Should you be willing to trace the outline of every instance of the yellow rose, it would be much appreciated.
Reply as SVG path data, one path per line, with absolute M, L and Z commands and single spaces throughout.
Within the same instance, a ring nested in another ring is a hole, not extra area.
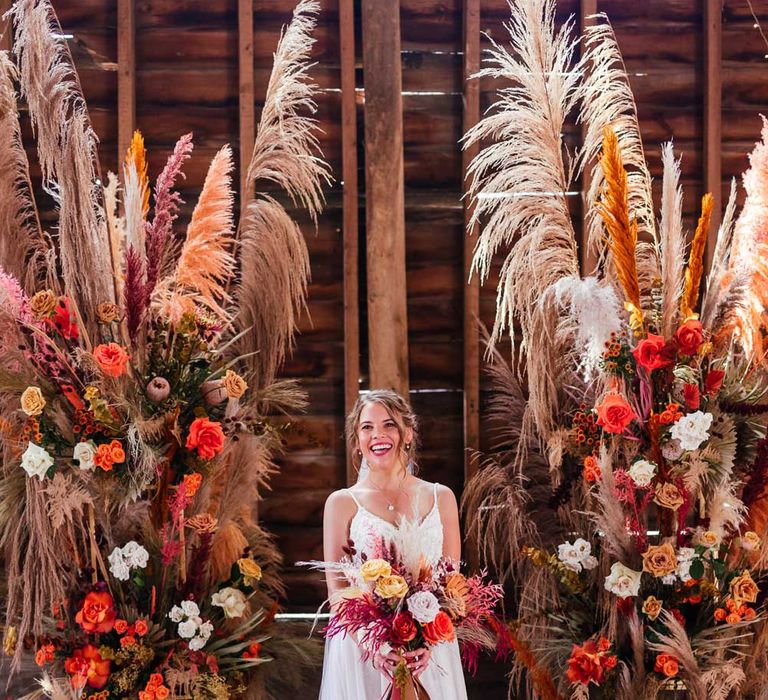
M 643 562 L 643 570 L 658 578 L 661 578 L 669 574 L 674 573 L 677 568 L 678 562 L 673 546 L 668 542 L 658 546 L 650 545 L 646 551 L 642 554 Z
M 244 558 L 237 561 L 240 573 L 244 578 L 244 584 L 248 586 L 252 586 L 262 578 L 262 569 L 255 561 L 249 558 Z
M 361 574 L 364 581 L 369 582 L 375 581 L 380 578 L 386 576 L 390 576 L 391 572 L 391 567 L 389 563 L 382 559 L 370 559 L 363 564 L 361 568 Z
M 649 596 L 644 602 L 642 608 L 642 612 L 652 620 L 656 620 L 661 612 L 662 606 L 662 602 L 653 596 Z
M 757 585 L 751 577 L 749 571 L 744 570 L 741 575 L 733 579 L 730 584 L 730 593 L 737 605 L 744 603 L 752 603 L 756 602 L 759 590 Z
M 120 319 L 120 307 L 114 303 L 108 302 L 102 302 L 97 307 L 96 314 L 99 322 L 103 324 L 109 324 Z
M 13 656 L 15 653 L 18 640 L 18 635 L 16 627 L 12 626 L 7 627 L 3 642 L 3 653 L 7 656 Z
M 50 317 L 54 312 L 57 302 L 57 298 L 53 291 L 49 290 L 45 290 L 36 293 L 30 300 L 30 308 L 37 319 Z
M 228 398 L 240 398 L 244 394 L 248 387 L 248 386 L 244 379 L 232 370 L 227 370 L 223 378 L 222 383 Z
M 22 410 L 29 416 L 37 416 L 41 414 L 46 404 L 46 402 L 42 395 L 41 391 L 38 387 L 30 386 L 22 393 L 20 401 Z
M 741 546 L 744 550 L 749 551 L 753 551 L 761 546 L 761 542 L 760 537 L 756 532 L 752 531 L 747 531 L 742 534 L 741 539 Z
M 712 548 L 718 546 L 720 542 L 720 536 L 716 533 L 712 531 L 706 531 L 701 534 L 699 539 L 699 543 L 709 548 Z
M 403 577 L 396 575 L 392 575 L 379 578 L 376 585 L 375 592 L 384 599 L 399 598 L 403 598 L 408 592 L 408 586 Z
M 684 500 L 680 493 L 678 488 L 672 483 L 668 482 L 656 485 L 654 501 L 659 506 L 675 511 L 683 504 Z

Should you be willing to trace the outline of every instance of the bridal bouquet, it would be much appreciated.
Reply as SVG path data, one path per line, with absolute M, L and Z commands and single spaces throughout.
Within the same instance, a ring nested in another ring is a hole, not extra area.
M 341 562 L 314 562 L 313 566 L 340 573 L 350 585 L 341 592 L 325 632 L 327 636 L 350 634 L 356 639 L 366 658 L 380 652 L 387 653 L 393 650 L 402 653 L 458 640 L 465 665 L 474 672 L 481 649 L 493 650 L 503 655 L 506 649 L 504 626 L 494 612 L 503 595 L 502 587 L 485 581 L 483 575 L 466 576 L 461 573 L 457 562 L 444 556 L 431 566 L 421 560 L 410 564 L 393 543 L 378 538 L 370 559 L 350 546 L 345 548 L 346 556 Z M 417 679 L 412 678 L 404 658 L 396 668 L 391 689 L 413 688 L 417 698 L 428 697 Z
M 191 134 L 181 137 L 151 187 L 143 138 L 137 131 L 123 163 L 121 184 L 113 173 L 100 177 L 95 137 L 61 30 L 48 0 L 18 0 L 13 7 L 15 61 L 0 51 L 0 177 L 2 218 L 10 226 L 0 256 L 0 420 L 2 471 L 0 482 L 0 540 L 5 560 L 4 654 L 11 657 L 11 675 L 20 668 L 23 654 L 32 653 L 44 676 L 30 698 L 183 698 L 227 700 L 264 692 L 264 677 L 256 672 L 275 648 L 274 601 L 284 592 L 277 573 L 281 555 L 255 519 L 255 506 L 282 442 L 273 414 L 302 407 L 304 394 L 293 384 L 275 379 L 290 344 L 306 290 L 307 252 L 301 231 L 274 196 L 256 194 L 255 183 L 265 178 L 286 189 L 315 215 L 322 204 L 321 183 L 328 178 L 326 163 L 311 154 L 317 144 L 312 121 L 300 114 L 314 105 L 306 72 L 318 4 L 301 0 L 278 45 L 238 225 L 235 221 L 231 149 L 226 145 L 215 155 L 185 229 L 178 225 L 183 203 L 176 187 L 193 147 Z M 20 83 L 35 133 L 45 189 L 56 198 L 59 217 L 56 243 L 40 226 L 18 116 L 16 81 Z M 289 639 L 283 649 L 307 644 Z
M 605 17 L 586 30 L 581 60 L 575 61 L 571 25 L 555 30 L 555 4 L 549 0 L 520 0 L 512 5 L 509 48 L 494 44 L 484 75 L 509 80 L 492 111 L 465 138 L 482 146 L 471 167 L 476 218 L 487 223 L 477 242 L 475 266 L 486 275 L 501 244 L 512 247 L 502 268 L 492 346 L 513 322 L 525 354 L 507 363 L 496 349 L 490 371 L 497 389 L 489 417 L 498 428 L 496 449 L 466 490 L 464 507 L 485 551 L 517 592 L 516 653 L 511 684 L 545 698 L 650 698 L 677 689 L 694 699 L 764 697 L 768 632 L 764 607 L 768 590 L 768 374 L 766 364 L 768 124 L 744 174 L 746 197 L 739 215 L 735 182 L 718 231 L 709 234 L 714 199 L 705 194 L 698 223 L 689 235 L 684 228 L 680 164 L 669 143 L 661 147 L 661 196 L 655 202 L 632 93 L 615 37 Z M 583 234 L 575 231 L 565 195 L 578 168 L 590 168 Z M 565 117 L 578 110 L 586 138 L 577 157 L 562 146 Z M 594 252 L 594 271 L 583 277 L 579 245 Z

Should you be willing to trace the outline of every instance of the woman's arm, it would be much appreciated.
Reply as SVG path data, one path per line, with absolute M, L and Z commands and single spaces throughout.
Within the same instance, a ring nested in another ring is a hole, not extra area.
M 344 489 L 331 494 L 326 501 L 324 512 L 323 529 L 323 536 L 324 560 L 337 562 L 341 560 L 344 555 L 343 547 L 347 544 L 349 533 L 349 524 L 356 511 L 356 504 L 350 495 Z M 333 609 L 337 593 L 348 585 L 344 578 L 334 572 L 326 572 L 326 579 L 329 599 Z
M 453 492 L 449 487 L 443 485 L 439 485 L 438 490 L 438 505 L 443 527 L 443 556 L 451 558 L 457 561 L 461 559 L 461 539 L 457 501 Z

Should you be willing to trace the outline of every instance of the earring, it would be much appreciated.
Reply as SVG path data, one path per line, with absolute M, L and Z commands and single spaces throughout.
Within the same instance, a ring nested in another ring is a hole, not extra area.
M 411 448 L 411 443 L 406 443 L 405 446 L 405 450 L 406 452 L 410 452 Z

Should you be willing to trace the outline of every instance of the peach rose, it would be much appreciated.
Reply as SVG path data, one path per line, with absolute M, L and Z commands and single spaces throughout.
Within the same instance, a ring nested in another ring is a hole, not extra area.
M 117 343 L 111 342 L 111 343 L 97 345 L 93 352 L 93 355 L 101 370 L 106 375 L 115 378 L 122 376 L 125 372 L 128 364 L 129 356 L 125 350 Z
M 619 394 L 612 393 L 605 396 L 600 404 L 596 407 L 598 418 L 597 424 L 602 427 L 605 432 L 616 434 L 622 433 L 626 428 L 636 417 L 633 410 L 624 397 Z
M 642 612 L 652 620 L 656 620 L 661 612 L 662 606 L 662 602 L 653 596 L 648 596 L 644 602 L 642 608 Z
M 53 291 L 49 290 L 44 290 L 38 292 L 31 297 L 30 302 L 30 307 L 35 317 L 39 319 L 51 317 L 55 309 L 57 302 L 57 298 Z
M 741 546 L 744 550 L 749 551 L 753 551 L 760 547 L 761 541 L 759 536 L 756 532 L 752 531 L 745 531 L 741 536 Z
M 643 570 L 651 574 L 657 578 L 661 578 L 669 574 L 674 573 L 677 568 L 678 563 L 674 548 L 669 542 L 658 546 L 650 545 L 646 551 L 642 554 L 643 562 Z
M 199 457 L 204 460 L 211 460 L 223 450 L 225 437 L 220 423 L 203 418 L 196 418 L 190 426 L 186 444 L 186 448 L 190 450 L 195 449 Z
M 227 370 L 222 380 L 222 385 L 226 391 L 227 397 L 230 398 L 241 398 L 249 386 L 242 377 L 232 370 Z
M 655 491 L 654 502 L 661 507 L 667 508 L 676 512 L 684 502 L 684 500 L 678 488 L 673 484 L 669 482 L 657 484 Z
M 85 597 L 82 607 L 77 613 L 75 619 L 87 633 L 108 633 L 114 628 L 116 617 L 112 596 L 107 591 L 91 591 Z
M 757 585 L 751 576 L 748 570 L 744 570 L 742 574 L 733 579 L 730 583 L 730 591 L 731 595 L 738 605 L 745 603 L 752 603 L 756 602 L 759 590 Z
M 37 416 L 41 414 L 46 404 L 45 400 L 40 389 L 35 386 L 28 386 L 21 395 L 20 401 L 22 410 L 27 416 Z
M 97 307 L 96 313 L 98 321 L 103 324 L 109 324 L 120 319 L 120 307 L 114 303 L 108 302 L 102 302 Z
M 408 586 L 406 582 L 401 576 L 394 575 L 379 577 L 376 585 L 375 592 L 384 599 L 403 598 L 408 592 Z
M 719 545 L 721 540 L 720 536 L 716 533 L 710 530 L 700 533 L 698 539 L 698 543 L 705 546 L 709 548 L 713 548 Z

